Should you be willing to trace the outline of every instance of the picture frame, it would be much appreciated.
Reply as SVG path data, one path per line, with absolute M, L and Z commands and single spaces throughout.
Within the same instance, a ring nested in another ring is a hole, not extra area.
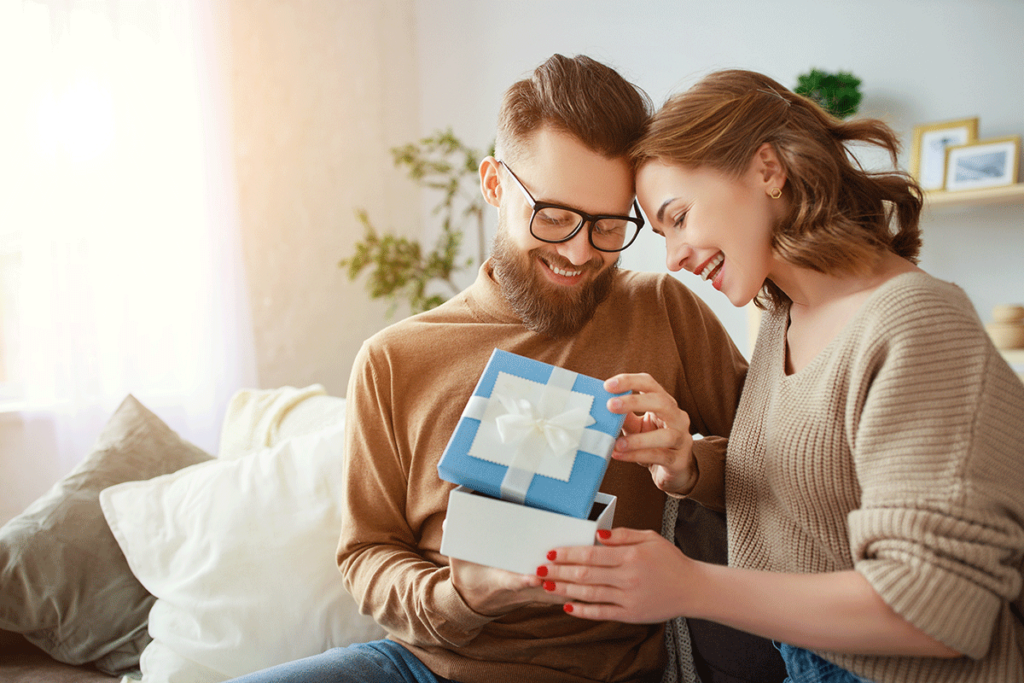
M 946 190 L 951 191 L 996 187 L 1015 184 L 1018 180 L 1021 148 L 1020 135 L 984 140 L 962 145 L 951 146 L 946 149 L 946 174 L 944 186 Z
M 948 147 L 963 145 L 975 142 L 978 137 L 979 117 L 973 117 L 919 125 L 914 128 L 913 144 L 910 162 L 910 171 L 924 190 L 943 190 L 946 176 L 946 151 Z

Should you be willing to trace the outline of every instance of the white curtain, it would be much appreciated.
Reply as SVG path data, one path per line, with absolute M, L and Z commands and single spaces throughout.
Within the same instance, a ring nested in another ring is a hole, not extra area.
M 0 443 L 4 465 L 64 472 L 83 457 L 111 412 L 130 392 L 189 440 L 213 452 L 226 402 L 236 388 L 256 385 L 249 317 L 239 243 L 236 200 L 230 153 L 227 70 L 219 63 L 209 2 L 193 0 L 0 0 L 0 264 L 2 268 L 4 372 L 0 402 L 8 415 L 17 411 L 29 437 L 18 449 Z

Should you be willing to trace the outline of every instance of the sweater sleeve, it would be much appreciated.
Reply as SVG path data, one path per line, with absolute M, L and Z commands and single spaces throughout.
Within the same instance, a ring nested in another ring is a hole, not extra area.
M 350 379 L 347 395 L 344 515 L 337 559 L 347 589 L 359 604 L 361 613 L 369 614 L 394 637 L 411 644 L 459 647 L 471 641 L 492 618 L 475 613 L 463 600 L 451 581 L 449 568 L 433 562 L 420 552 L 418 532 L 410 526 L 406 513 L 410 504 L 409 474 L 401 456 L 394 429 L 388 383 L 376 374 L 368 342 L 358 354 Z
M 976 659 L 986 655 L 998 619 L 1021 590 L 1021 564 L 1024 553 L 1024 457 L 1024 387 L 991 345 L 969 303 L 933 294 L 895 300 L 869 337 L 878 341 L 854 361 L 846 419 L 861 492 L 861 507 L 849 514 L 850 543 L 855 566 L 889 605 L 912 624 L 952 648 Z

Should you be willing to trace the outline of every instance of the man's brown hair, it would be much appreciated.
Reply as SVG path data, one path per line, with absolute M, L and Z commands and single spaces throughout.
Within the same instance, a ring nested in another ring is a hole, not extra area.
M 570 58 L 556 53 L 537 68 L 530 77 L 517 82 L 506 91 L 499 113 L 496 141 L 496 149 L 501 158 L 512 163 L 523 155 L 530 135 L 543 126 L 572 135 L 589 149 L 610 158 L 625 157 L 642 132 L 653 110 L 651 100 L 643 90 L 627 81 L 613 69 L 591 58 L 582 55 Z
M 708 75 L 690 89 L 669 99 L 650 121 L 646 133 L 633 150 L 632 159 L 637 166 L 654 159 L 691 168 L 709 167 L 738 178 L 748 167 L 756 151 L 766 142 L 773 146 L 788 176 L 783 195 L 789 199 L 792 212 L 774 228 L 772 247 L 785 261 L 824 273 L 860 272 L 869 267 L 884 249 L 915 262 L 922 242 L 918 225 L 923 195 L 915 180 L 903 172 L 867 172 L 847 147 L 847 142 L 865 143 L 886 149 L 895 165 L 899 144 L 896 135 L 884 122 L 874 119 L 838 120 L 812 101 L 795 94 L 765 75 L 743 70 L 725 70 Z M 765 299 L 775 304 L 789 300 L 775 284 L 768 280 L 757 302 L 762 307 Z

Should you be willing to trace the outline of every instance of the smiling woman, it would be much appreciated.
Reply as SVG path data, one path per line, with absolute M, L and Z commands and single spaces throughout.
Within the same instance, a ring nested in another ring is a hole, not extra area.
M 238 317 L 245 309 L 236 259 L 236 224 L 227 173 L 227 140 L 221 135 L 219 97 L 208 59 L 210 21 L 200 3 L 165 3 L 154 0 L 122 0 L 116 2 L 53 4 L 32 1 L 0 4 L 0 82 L 7 84 L 0 113 L 0 145 L 5 151 L 0 173 L 0 242 L 2 315 L 0 397 L 5 418 L 0 451 L 0 482 L 24 483 L 26 470 L 62 473 L 83 456 L 107 416 L 129 391 L 178 419 L 175 427 L 212 446 L 216 436 L 217 410 L 248 373 L 249 356 L 239 332 Z M 5 484 L 0 499 L 16 507 L 21 497 Z M 32 453 L 32 469 L 22 460 Z
M 729 69 L 713 73 L 665 103 L 636 147 L 638 197 L 654 228 L 666 241 L 668 266 L 706 278 L 737 307 L 756 299 L 764 312 L 721 470 L 697 465 L 690 442 L 676 438 L 689 424 L 670 395 L 646 374 L 609 377 L 604 388 L 619 395 L 608 408 L 628 416 L 612 457 L 668 471 L 654 482 L 667 493 L 707 504 L 725 496 L 728 566 L 701 563 L 651 531 L 614 529 L 596 546 L 554 549 L 538 572 L 576 618 L 652 623 L 676 616 L 717 623 L 777 642 L 790 680 L 885 683 L 1024 680 L 1021 553 L 1024 548 L 1024 470 L 1019 449 L 1024 437 L 1024 388 L 995 349 L 964 291 L 917 268 L 923 191 L 899 169 L 870 171 L 857 164 L 847 145 L 869 144 L 897 158 L 898 138 L 880 119 L 839 120 L 762 73 Z

